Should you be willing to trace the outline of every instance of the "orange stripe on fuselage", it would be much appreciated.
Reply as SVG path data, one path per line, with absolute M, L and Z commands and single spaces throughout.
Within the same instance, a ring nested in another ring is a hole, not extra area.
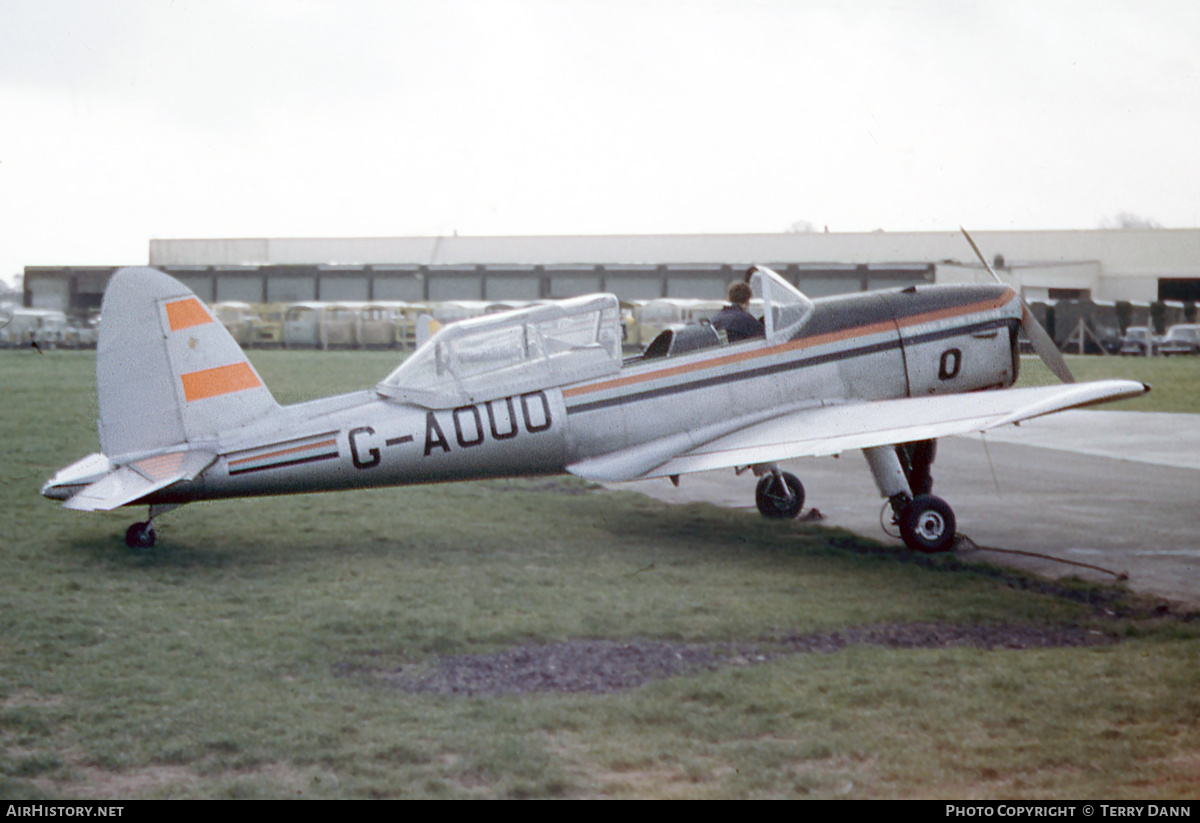
M 172 332 L 191 327 L 211 323 L 213 319 L 204 308 L 198 299 L 193 298 L 167 303 L 166 308 L 170 328 Z
M 997 309 L 1016 298 L 1016 292 L 1009 287 L 1000 297 L 963 306 L 917 314 L 901 318 L 897 322 L 900 327 L 906 327 L 969 314 L 983 312 Z
M 230 365 L 188 373 L 180 375 L 187 402 L 260 387 L 262 384 L 247 361 Z
M 229 461 L 229 466 L 239 465 L 248 462 L 277 457 L 298 452 L 335 446 L 337 442 L 335 438 L 299 446 L 258 454 L 252 456 Z
M 770 347 L 726 355 L 707 360 L 567 389 L 563 391 L 564 398 L 631 385 L 772 355 L 895 330 L 897 326 L 907 327 L 999 308 L 1015 297 L 1015 292 L 1010 290 L 999 298 L 908 316 L 895 321 L 879 322 L 800 339 Z

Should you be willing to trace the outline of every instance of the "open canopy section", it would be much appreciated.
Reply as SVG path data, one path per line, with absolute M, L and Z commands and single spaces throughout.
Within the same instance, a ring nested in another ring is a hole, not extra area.
M 811 300 L 771 269 L 761 266 L 755 266 L 748 273 L 748 280 L 754 296 L 762 299 L 764 312 L 763 319 L 767 340 L 772 343 L 790 339 L 798 332 L 811 313 L 814 307 Z
M 619 323 L 619 303 L 614 295 L 600 294 L 569 299 L 510 312 L 482 316 L 447 325 L 375 388 L 380 394 L 430 408 L 450 408 L 615 374 L 621 367 L 621 337 Z

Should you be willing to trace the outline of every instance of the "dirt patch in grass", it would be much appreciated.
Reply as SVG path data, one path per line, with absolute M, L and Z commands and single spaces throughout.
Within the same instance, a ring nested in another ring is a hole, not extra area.
M 239 782 L 248 786 L 263 786 L 262 796 L 290 797 L 311 794 L 313 786 L 319 788 L 322 780 L 336 783 L 336 779 L 314 767 L 300 768 L 284 763 L 269 763 L 247 770 L 225 770 L 205 775 L 199 774 L 193 765 L 159 765 L 119 771 L 113 771 L 72 762 L 69 771 L 56 779 L 48 777 L 30 781 L 49 797 L 66 797 L 82 799 L 123 799 L 162 795 L 189 796 L 196 792 L 206 793 L 216 781 L 234 785 L 234 793 Z
M 0 701 L 0 708 L 53 707 L 61 705 L 63 701 L 60 696 L 43 696 L 27 690 L 22 690 L 9 695 Z
M 200 779 L 189 766 L 153 766 L 121 772 L 113 772 L 94 767 L 76 767 L 74 779 L 63 782 L 46 779 L 33 781 L 38 787 L 52 796 L 67 796 L 84 799 L 124 798 L 137 797 L 156 790 L 168 787 L 193 787 L 199 784 Z
M 983 649 L 1019 649 L 1101 645 L 1115 642 L 1111 636 L 1079 627 L 1049 627 L 1008 625 L 889 624 L 786 637 L 754 643 L 691 644 L 650 640 L 572 640 L 550 644 L 528 644 L 498 653 L 444 657 L 431 664 L 373 673 L 407 693 L 479 696 L 555 691 L 560 692 L 607 693 L 635 688 L 650 681 L 729 666 L 757 665 L 784 656 L 805 653 L 828 653 L 859 645 L 899 649 L 920 648 L 972 647 Z M 362 669 L 343 665 L 341 671 Z

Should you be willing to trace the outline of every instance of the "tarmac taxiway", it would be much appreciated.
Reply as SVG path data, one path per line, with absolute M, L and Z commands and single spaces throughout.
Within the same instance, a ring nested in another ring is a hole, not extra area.
M 1127 574 L 1130 589 L 1200 607 L 1200 415 L 1078 410 L 1052 415 L 979 435 L 940 439 L 933 471 L 934 493 L 948 500 L 957 515 L 958 530 L 978 545 L 1038 553 Z M 902 544 L 882 531 L 879 515 L 884 504 L 860 451 L 833 458 L 812 458 L 782 464 L 801 479 L 807 494 L 805 508 L 816 507 L 824 517 L 822 525 L 845 528 L 885 543 Z M 748 471 L 739 477 L 727 470 L 684 476 L 676 489 L 666 478 L 612 485 L 674 503 L 702 501 L 724 506 L 754 509 L 755 478 Z M 1111 575 L 1050 560 L 986 551 L 967 551 L 962 556 L 1026 569 L 1051 578 L 1075 576 L 1090 580 L 1114 580 Z

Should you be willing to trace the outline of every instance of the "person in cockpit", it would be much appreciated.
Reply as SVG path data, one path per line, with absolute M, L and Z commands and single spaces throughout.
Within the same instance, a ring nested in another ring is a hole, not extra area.
M 728 296 L 729 304 L 714 316 L 711 321 L 712 326 L 719 331 L 725 331 L 729 343 L 766 336 L 762 322 L 752 316 L 747 309 L 752 293 L 750 286 L 743 281 L 735 281 L 728 287 Z

